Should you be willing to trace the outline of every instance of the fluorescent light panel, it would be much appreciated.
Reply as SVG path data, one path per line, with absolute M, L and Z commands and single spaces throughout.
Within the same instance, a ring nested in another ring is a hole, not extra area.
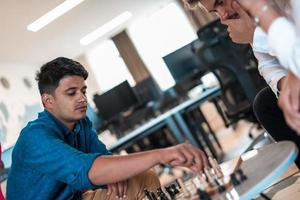
M 38 31 L 56 19 L 70 10 L 76 6 L 84 1 L 85 0 L 66 0 L 61 4 L 44 15 L 29 25 L 27 26 L 27 30 L 34 32 L 36 32 Z
M 97 29 L 85 36 L 80 40 L 80 43 L 83 45 L 87 45 L 91 43 L 97 39 L 103 36 L 107 33 L 113 30 L 122 24 L 128 21 L 132 16 L 132 15 L 130 12 L 126 11 L 121 14 Z

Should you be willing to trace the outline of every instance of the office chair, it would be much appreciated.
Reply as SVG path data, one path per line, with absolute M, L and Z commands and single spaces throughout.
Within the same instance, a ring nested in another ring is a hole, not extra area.
M 203 41 L 203 45 L 196 50 L 196 54 L 203 64 L 215 75 L 219 82 L 222 92 L 220 99 L 214 100 L 219 104 L 218 110 L 225 121 L 225 126 L 227 127 L 234 124 L 241 119 L 246 119 L 251 122 L 258 123 L 254 115 L 252 108 L 252 103 L 257 92 L 267 85 L 257 70 L 257 62 L 254 56 L 250 45 L 242 45 L 233 43 L 230 38 L 226 29 L 226 26 L 222 25 L 219 20 L 217 20 L 203 27 L 197 32 L 199 39 Z

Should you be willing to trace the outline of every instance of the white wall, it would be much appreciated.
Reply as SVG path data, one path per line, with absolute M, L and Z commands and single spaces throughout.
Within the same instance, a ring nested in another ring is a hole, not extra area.
M 10 87 L 6 90 L 0 82 L 0 141 L 4 150 L 14 145 L 21 129 L 26 125 L 28 121 L 36 117 L 38 111 L 42 110 L 42 105 L 40 101 L 40 96 L 38 92 L 36 81 L 34 80 L 35 76 L 35 73 L 38 68 L 34 66 L 27 65 L 15 63 L 0 63 L 0 78 L 3 77 L 7 79 L 9 83 Z M 31 84 L 31 88 L 26 87 L 23 80 L 25 78 L 27 78 Z

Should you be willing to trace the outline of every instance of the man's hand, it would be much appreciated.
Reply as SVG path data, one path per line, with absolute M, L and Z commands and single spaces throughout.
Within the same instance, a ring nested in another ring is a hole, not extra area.
M 187 167 L 196 172 L 198 172 L 205 167 L 208 167 L 208 162 L 204 152 L 197 148 L 196 148 L 189 144 L 181 144 L 175 146 L 164 149 L 162 149 L 161 154 L 161 163 L 165 164 L 169 164 L 172 166 L 182 166 Z
M 113 195 L 115 195 L 116 199 L 126 199 L 127 193 L 128 181 L 126 180 L 124 181 L 122 181 L 115 183 L 107 185 L 107 194 L 108 196 Z
M 294 130 L 300 135 L 300 80 L 294 75 L 290 72 L 289 73 L 286 78 L 282 82 L 281 86 L 281 90 L 279 98 L 278 103 L 280 107 L 283 111 L 286 121 L 290 127 Z
M 228 26 L 228 31 L 231 38 L 233 42 L 238 43 L 245 44 L 252 43 L 253 41 L 253 37 L 255 28 L 255 24 L 253 20 L 243 8 L 234 0 L 232 3 L 232 6 L 239 16 L 238 18 L 234 19 L 228 19 L 223 21 L 224 24 Z

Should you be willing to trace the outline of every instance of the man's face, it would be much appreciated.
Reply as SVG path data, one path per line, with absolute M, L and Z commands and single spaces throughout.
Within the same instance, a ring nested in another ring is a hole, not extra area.
M 226 20 L 229 19 L 235 19 L 239 17 L 236 11 L 233 9 L 232 4 L 232 2 L 235 0 L 199 0 L 199 1 L 208 12 L 214 12 L 219 16 L 222 23 Z
M 58 87 L 55 90 L 53 96 L 52 94 L 52 99 L 53 103 L 51 105 L 51 110 L 56 117 L 64 123 L 73 123 L 79 120 L 84 118 L 86 116 L 87 104 L 86 92 L 87 86 L 86 88 L 85 82 L 83 78 L 79 76 L 66 76 L 60 80 Z

